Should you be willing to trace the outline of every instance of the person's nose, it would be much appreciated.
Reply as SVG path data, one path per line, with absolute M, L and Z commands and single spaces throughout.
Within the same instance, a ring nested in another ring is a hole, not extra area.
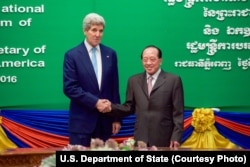
M 151 60 L 149 58 L 146 62 L 146 64 L 149 64 L 147 65 L 151 64 Z
M 97 31 L 95 35 L 98 37 L 100 37 L 102 33 L 102 32 Z

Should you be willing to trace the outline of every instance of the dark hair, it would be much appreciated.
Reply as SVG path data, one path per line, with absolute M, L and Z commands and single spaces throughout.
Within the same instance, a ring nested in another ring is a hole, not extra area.
M 146 46 L 143 50 L 141 54 L 141 60 L 143 57 L 143 53 L 145 49 L 150 48 L 154 48 L 158 50 L 158 58 L 162 58 L 162 53 L 161 49 L 154 45 L 150 45 Z

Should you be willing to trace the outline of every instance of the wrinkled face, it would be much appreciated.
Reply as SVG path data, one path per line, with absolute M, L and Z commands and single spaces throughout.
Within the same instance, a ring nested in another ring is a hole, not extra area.
M 142 58 L 142 62 L 145 70 L 148 74 L 152 75 L 157 72 L 158 68 L 159 69 L 162 62 L 162 59 L 158 57 L 158 50 L 155 48 L 152 47 L 148 48 L 143 51 Z
M 86 37 L 87 42 L 92 46 L 94 47 L 98 45 L 101 41 L 103 35 L 103 31 L 104 29 L 103 25 L 99 24 L 101 25 L 91 25 L 90 29 L 86 30 L 84 30 L 84 34 Z

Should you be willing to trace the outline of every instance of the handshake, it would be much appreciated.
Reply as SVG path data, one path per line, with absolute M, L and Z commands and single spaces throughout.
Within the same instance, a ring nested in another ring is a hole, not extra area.
M 112 108 L 111 107 L 111 102 L 107 99 L 99 99 L 96 104 L 96 108 L 97 108 L 99 112 L 104 113 L 111 112 Z

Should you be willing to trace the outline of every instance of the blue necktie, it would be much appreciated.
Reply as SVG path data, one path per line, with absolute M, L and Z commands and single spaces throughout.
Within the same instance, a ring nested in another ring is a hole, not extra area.
M 98 74 L 98 69 L 97 65 L 96 52 L 96 48 L 93 48 L 91 49 L 92 53 L 92 58 L 91 56 L 92 65 L 93 65 L 96 76 L 97 78 Z

